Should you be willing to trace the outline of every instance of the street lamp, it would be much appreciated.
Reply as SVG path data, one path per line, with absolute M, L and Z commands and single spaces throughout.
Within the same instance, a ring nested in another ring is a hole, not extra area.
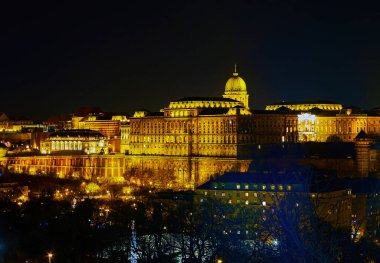
M 50 251 L 47 255 L 48 257 L 48 262 L 51 263 L 51 258 L 52 260 L 53 255 Z

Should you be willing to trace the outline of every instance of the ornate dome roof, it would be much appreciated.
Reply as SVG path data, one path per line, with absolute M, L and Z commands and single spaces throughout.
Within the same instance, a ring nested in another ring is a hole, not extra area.
M 236 71 L 236 64 L 235 66 L 235 70 L 233 74 L 227 81 L 225 87 L 225 92 L 239 92 L 243 91 L 245 92 L 247 91 L 245 81 L 240 77 L 239 77 L 237 72 Z

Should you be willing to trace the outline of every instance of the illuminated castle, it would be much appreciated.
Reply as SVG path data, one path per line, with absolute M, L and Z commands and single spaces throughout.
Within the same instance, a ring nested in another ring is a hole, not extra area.
M 130 124 L 130 149 L 129 154 L 136 155 L 202 156 L 212 156 L 233 157 L 242 156 L 253 144 L 266 143 L 297 142 L 297 116 L 293 114 L 265 111 L 249 111 L 248 94 L 246 84 L 236 71 L 236 66 L 233 75 L 227 80 L 223 97 L 190 97 L 171 102 L 160 112 L 137 111 L 131 119 Z
M 255 149 L 260 150 L 267 144 L 281 144 L 314 141 L 319 142 L 334 141 L 354 142 L 360 131 L 364 131 L 369 137 L 380 134 L 380 110 L 365 111 L 357 108 L 343 108 L 341 104 L 326 101 L 296 102 L 282 102 L 268 105 L 265 110 L 251 110 L 248 101 L 249 96 L 245 82 L 236 71 L 237 67 L 227 82 L 222 97 L 189 97 L 170 102 L 159 112 L 151 112 L 147 110 L 138 110 L 129 118 L 120 114 L 105 116 L 100 113 L 76 114 L 59 126 L 65 130 L 47 137 L 38 147 L 45 156 L 20 157 L 16 155 L 12 157 L 7 157 L 3 162 L 11 172 L 54 174 L 61 176 L 84 176 L 101 180 L 122 179 L 125 174 L 144 182 L 142 178 L 159 178 L 163 181 L 163 175 L 173 175 L 177 184 L 185 188 L 191 188 L 206 181 L 212 176 L 231 170 L 244 172 L 251 161 Z M 361 177 L 380 168 L 369 160 L 379 160 L 380 153 L 371 151 L 369 144 L 357 142 L 361 154 L 354 158 L 360 163 Z M 89 130 L 98 131 L 98 136 L 71 135 L 77 130 Z

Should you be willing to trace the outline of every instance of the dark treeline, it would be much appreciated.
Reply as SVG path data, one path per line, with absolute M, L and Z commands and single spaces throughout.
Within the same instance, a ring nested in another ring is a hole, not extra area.
M 27 202 L 21 206 L 5 200 L 1 201 L 0 226 L 0 250 L 1 262 L 47 262 L 47 253 L 51 251 L 54 255 L 53 262 L 130 262 L 131 255 L 137 258 L 139 262 L 216 262 L 219 258 L 226 262 L 367 262 L 371 260 L 378 261 L 379 249 L 364 238 L 355 244 L 351 239 L 351 229 L 337 228 L 315 216 L 308 198 L 296 195 L 269 207 L 258 206 L 232 205 L 213 200 L 193 201 L 189 193 L 179 195 L 172 193 L 167 195 L 157 195 L 150 198 L 138 198 L 125 202 L 118 201 L 108 202 L 87 199 L 73 207 L 71 203 L 63 201 L 55 201 L 49 198 L 41 198 Z M 136 239 L 132 238 L 132 222 L 135 222 Z

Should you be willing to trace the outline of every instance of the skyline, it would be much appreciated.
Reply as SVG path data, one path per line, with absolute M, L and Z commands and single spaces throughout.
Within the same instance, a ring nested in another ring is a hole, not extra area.
M 312 1 L 305 3 L 298 1 L 243 1 L 232 4 L 224 0 L 216 4 L 195 2 L 171 4 L 153 3 L 133 3 L 123 7 L 79 4 L 75 6 L 53 3 L 48 6 L 26 5 L 19 9 L 8 4 L 3 22 L 6 26 L 0 46 L 2 51 L 2 69 L 0 75 L 3 99 L 2 111 L 11 115 L 27 115 L 32 118 L 43 119 L 52 116 L 71 113 L 84 105 L 100 106 L 104 111 L 133 113 L 136 109 L 145 108 L 155 111 L 166 106 L 170 101 L 189 96 L 221 96 L 227 79 L 232 75 L 234 64 L 238 65 L 238 73 L 246 82 L 252 109 L 259 109 L 268 104 L 283 100 L 293 101 L 325 99 L 351 106 L 370 108 L 380 106 L 378 102 L 380 77 L 376 74 L 380 69 L 380 37 L 377 33 L 380 24 L 378 3 L 357 4 L 337 1 L 333 3 Z

